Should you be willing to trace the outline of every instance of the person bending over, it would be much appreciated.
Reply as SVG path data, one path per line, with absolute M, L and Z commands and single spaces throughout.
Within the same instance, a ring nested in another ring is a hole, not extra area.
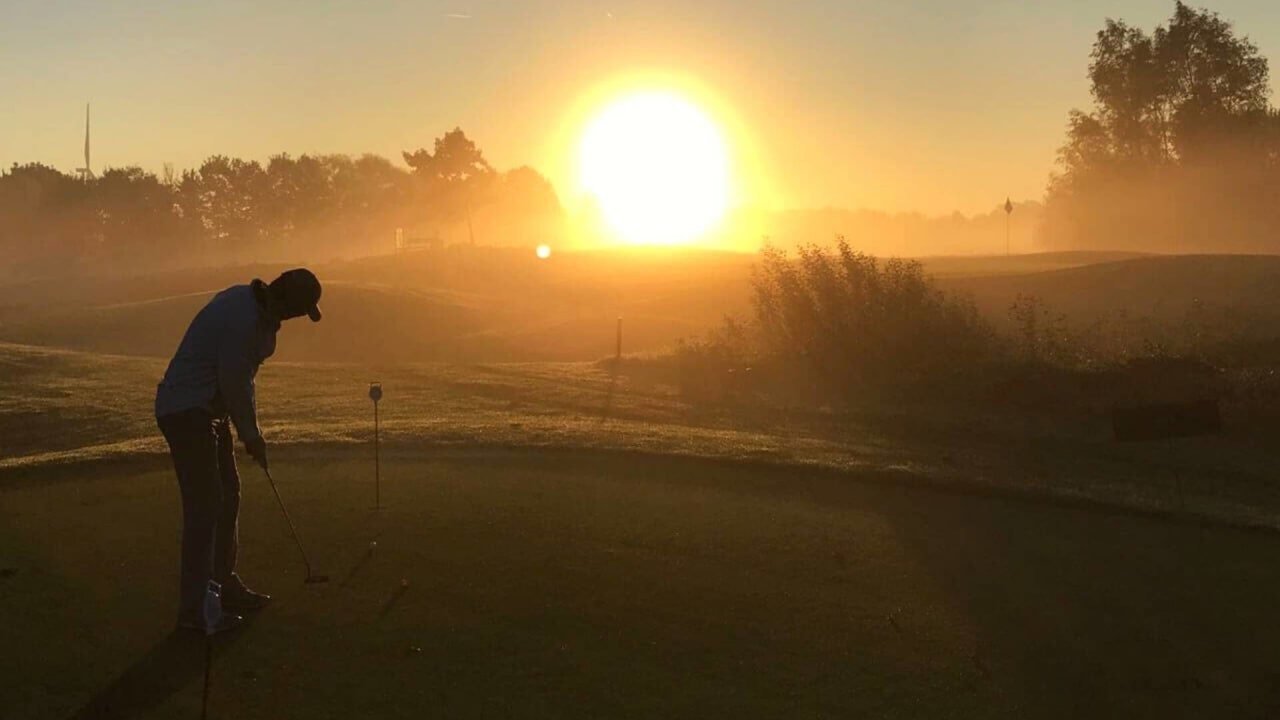
M 260 365 L 275 352 L 277 333 L 283 320 L 306 316 L 316 323 L 322 318 L 318 305 L 322 288 L 313 272 L 302 268 L 287 271 L 268 284 L 259 279 L 221 291 L 194 317 L 156 390 L 155 405 L 157 423 L 168 444 L 181 492 L 183 519 L 178 627 L 212 633 L 232 629 L 244 620 L 238 613 L 262 608 L 271 597 L 251 590 L 236 573 L 240 487 L 231 434 L 232 423 L 248 454 L 265 469 L 268 465 L 266 443 L 257 424 L 254 380 Z M 221 606 L 206 614 L 203 600 L 211 580 L 221 584 Z

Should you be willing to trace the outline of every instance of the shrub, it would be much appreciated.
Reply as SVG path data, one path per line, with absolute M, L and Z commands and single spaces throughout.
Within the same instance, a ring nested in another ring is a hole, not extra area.
M 1280 373 L 1280 316 L 1194 302 L 1184 317 L 1173 321 L 1131 316 L 1122 308 L 1080 329 L 1038 297 L 1019 294 L 1008 310 L 1013 330 L 1002 338 L 981 318 L 972 303 L 942 293 L 916 263 L 893 259 L 884 262 L 854 250 L 841 238 L 834 249 L 803 246 L 794 258 L 775 248 L 763 249 L 752 280 L 754 316 L 747 320 L 727 318 L 722 326 L 699 338 L 681 342 L 666 361 L 675 368 L 684 397 L 701 403 L 758 400 L 785 406 L 840 406 L 866 399 L 974 402 L 1052 415 L 1104 415 L 1115 405 L 1222 398 L 1227 416 L 1238 423 L 1273 426 L 1280 422 Z
M 834 251 L 811 245 L 800 248 L 794 261 L 783 251 L 766 247 L 753 276 L 754 307 L 761 355 L 789 367 L 805 370 L 820 388 L 845 400 L 877 391 L 897 393 L 911 389 L 933 391 L 971 379 L 1001 353 L 996 337 L 971 303 L 945 295 L 926 277 L 919 262 L 892 259 L 884 262 L 855 250 L 841 236 Z
M 758 389 L 754 386 L 755 366 L 761 359 L 755 344 L 756 333 L 747 323 L 732 317 L 726 317 L 721 326 L 699 338 L 679 341 L 673 353 L 681 392 L 686 398 L 702 401 L 719 401 L 754 394 Z

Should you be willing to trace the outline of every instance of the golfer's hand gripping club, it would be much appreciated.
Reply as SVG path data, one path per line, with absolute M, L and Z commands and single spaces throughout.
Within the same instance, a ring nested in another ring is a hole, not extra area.
M 244 443 L 246 451 L 257 463 L 264 470 L 268 469 L 268 459 L 265 439 L 260 436 L 256 438 L 245 440 Z

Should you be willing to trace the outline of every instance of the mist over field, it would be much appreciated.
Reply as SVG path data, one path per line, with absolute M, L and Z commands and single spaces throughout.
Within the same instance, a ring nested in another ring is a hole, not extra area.
M 0 31 L 0 509 L 0 648 L 0 718 L 764 717 L 1274 717 L 1279 715 L 1280 495 L 1280 116 L 1270 83 L 1280 18 L 1261 0 L 1111 4 L 798 3 L 380 3 L 334 8 L 271 1 L 146 8 L 73 2 L 15 7 Z

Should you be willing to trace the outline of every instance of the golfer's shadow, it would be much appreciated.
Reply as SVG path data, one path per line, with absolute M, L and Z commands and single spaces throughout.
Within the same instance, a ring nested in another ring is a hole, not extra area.
M 342 587 L 348 587 L 352 583 L 356 576 L 364 568 L 369 564 L 373 556 L 373 552 L 369 551 L 363 555 L 359 561 L 354 565 L 347 575 L 338 585 Z
M 81 708 L 69 720 L 133 718 L 145 715 L 182 689 L 198 684 L 204 673 L 205 637 L 197 632 L 175 630 Z M 247 629 L 243 628 L 217 637 L 214 641 L 213 655 L 215 659 Z

